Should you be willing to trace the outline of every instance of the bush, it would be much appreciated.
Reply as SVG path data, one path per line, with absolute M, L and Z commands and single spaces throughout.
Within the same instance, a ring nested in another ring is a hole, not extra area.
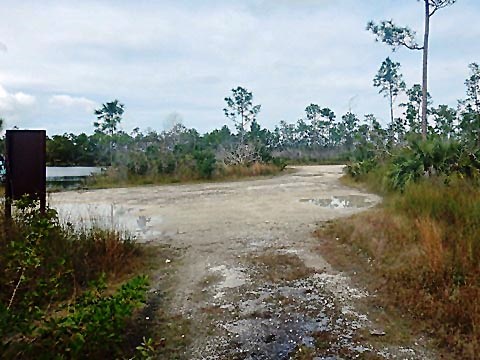
M 359 179 L 363 176 L 367 175 L 370 171 L 374 169 L 376 165 L 376 160 L 372 158 L 373 159 L 367 159 L 357 162 L 355 162 L 347 164 L 346 169 L 346 173 L 350 176 L 355 179 Z
M 142 276 L 133 279 L 123 285 L 115 294 L 108 296 L 102 295 L 107 287 L 102 278 L 93 286 L 81 295 L 73 305 L 64 305 L 61 309 L 67 313 L 63 316 L 53 316 L 45 321 L 43 325 L 36 331 L 42 340 L 38 347 L 42 348 L 34 351 L 47 351 L 51 348 L 62 354 L 67 354 L 71 358 L 76 358 L 80 356 L 84 358 L 104 358 L 110 355 L 120 353 L 121 345 L 124 340 L 122 335 L 125 331 L 126 321 L 132 316 L 133 310 L 144 303 L 148 282 L 146 277 Z
M 426 177 L 443 177 L 448 182 L 448 178 L 457 176 L 474 180 L 478 180 L 480 173 L 480 162 L 475 151 L 468 148 L 463 144 L 457 141 L 445 139 L 438 136 L 433 136 L 424 141 L 416 137 L 411 138 L 407 146 L 392 150 L 389 157 L 385 158 L 373 157 L 348 164 L 346 170 L 347 174 L 354 179 L 362 181 L 366 179 L 366 175 L 378 169 L 382 169 L 376 173 L 383 173 L 385 186 L 395 191 L 404 191 L 405 187 Z
M 476 304 L 480 291 L 479 280 L 480 274 L 480 197 L 479 178 L 480 172 L 479 149 L 457 141 L 434 135 L 425 141 L 415 137 L 409 139 L 407 146 L 392 149 L 385 159 L 373 158 L 374 163 L 365 160 L 350 164 L 347 168 L 348 175 L 358 181 L 363 181 L 375 190 L 386 193 L 385 208 L 354 221 L 354 226 L 346 226 L 343 221 L 336 234 L 362 249 L 374 259 L 378 270 L 389 280 L 385 286 L 389 298 L 393 297 L 397 306 L 426 321 L 441 345 L 456 353 L 459 358 L 475 358 L 480 350 L 480 336 L 477 330 L 480 326 L 480 312 Z M 350 230 L 346 233 L 339 234 L 340 228 Z
M 286 168 L 287 164 L 287 163 L 284 159 L 280 158 L 273 158 L 272 160 L 272 164 L 276 166 L 281 171 L 282 171 Z
M 421 159 L 416 156 L 417 155 L 407 150 L 397 155 L 388 166 L 386 174 L 386 179 L 390 187 L 396 190 L 403 191 L 408 184 L 418 181 L 424 174 L 424 165 Z
M 193 155 L 196 162 L 196 167 L 199 174 L 201 178 L 210 179 L 212 176 L 216 168 L 216 162 L 215 155 L 210 151 L 196 151 Z
M 54 209 L 47 209 L 44 215 L 40 213 L 38 205 L 21 200 L 17 205 L 14 219 L 8 223 L 0 222 L 0 331 L 1 335 L 0 354 L 7 358 L 22 357 L 35 357 L 34 354 L 50 354 L 54 352 L 60 357 L 76 358 L 76 354 L 94 353 L 108 349 L 113 355 L 117 349 L 114 345 L 123 340 L 123 324 L 143 299 L 146 288 L 146 278 L 135 279 L 123 286 L 116 294 L 106 297 L 101 294 L 105 289 L 105 279 L 130 271 L 141 251 L 131 238 L 121 236 L 118 232 L 99 229 L 84 230 L 74 229 L 72 225 L 62 225 Z

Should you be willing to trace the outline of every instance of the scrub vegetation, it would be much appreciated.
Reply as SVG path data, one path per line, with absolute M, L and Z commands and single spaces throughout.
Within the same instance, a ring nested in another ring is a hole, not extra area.
M 142 275 L 132 275 L 140 271 L 144 256 L 142 248 L 129 236 L 114 230 L 98 229 L 77 229 L 71 224 L 61 224 L 54 209 L 48 209 L 43 215 L 36 204 L 26 200 L 17 202 L 14 219 L 0 222 L 0 352 L 3 358 L 69 358 L 112 358 L 124 354 L 135 354 L 135 349 L 129 348 L 126 341 L 128 333 L 126 326 L 131 320 L 135 311 L 145 303 L 148 278 Z
M 202 135 L 197 130 L 185 128 L 179 114 L 172 114 L 167 121 L 167 129 L 161 132 L 150 130 L 143 132 L 136 128 L 129 134 L 119 129 L 126 108 L 117 100 L 103 104 L 95 113 L 97 119 L 94 123 L 95 131 L 94 135 L 78 134 L 55 135 L 47 139 L 47 163 L 52 166 L 97 166 L 108 167 L 104 173 L 93 178 L 86 184 L 91 187 L 119 186 L 209 180 L 233 179 L 243 177 L 275 174 L 283 170 L 287 163 L 334 163 L 345 162 L 358 143 L 364 127 L 356 115 L 350 112 L 343 115 L 337 120 L 335 113 L 329 108 L 310 103 L 305 109 L 305 117 L 292 124 L 283 121 L 272 131 L 261 127 L 257 120 L 261 105 L 253 105 L 253 94 L 244 88 L 238 87 L 232 90 L 232 96 L 225 98 L 225 117 L 235 125 L 236 132 L 232 132 L 227 125 Z M 372 115 L 365 120 L 372 120 Z
M 316 234 L 332 243 L 348 244 L 355 252 L 352 256 L 359 256 L 376 279 L 374 290 L 380 290 L 384 306 L 393 305 L 414 320 L 416 329 L 431 334 L 439 346 L 461 358 L 475 359 L 480 349 L 480 338 L 478 332 L 480 312 L 476 304 L 480 291 L 479 282 L 480 194 L 478 186 L 467 180 L 455 178 L 447 184 L 440 178 L 428 178 L 408 185 L 402 193 L 393 192 L 386 195 L 383 206 L 345 220 L 333 222 Z
M 381 206 L 346 220 L 336 221 L 317 232 L 318 236 L 331 244 L 340 243 L 349 246 L 337 248 L 349 249 L 349 256 L 359 257 L 374 280 L 374 290 L 381 290 L 383 305 L 392 305 L 415 321 L 415 327 L 432 335 L 439 346 L 458 358 L 476 359 L 480 350 L 480 312 L 476 304 L 480 291 L 479 280 L 480 238 L 480 147 L 480 71 L 477 63 L 469 64 L 470 75 L 465 81 L 466 97 L 458 101 L 456 108 L 446 105 L 432 106 L 432 99 L 426 91 L 426 83 L 409 88 L 401 81 L 400 66 L 387 58 L 373 82 L 388 99 L 392 116 L 390 126 L 385 130 L 375 124 L 365 129 L 365 141 L 356 147 L 346 168 L 345 182 L 382 194 L 385 200 Z M 368 28 L 383 42 L 395 48 L 410 45 L 422 51 L 428 46 L 428 36 L 422 48 L 415 44 L 409 28 L 398 28 L 390 20 L 377 25 L 369 23 Z M 404 90 L 409 102 L 399 104 L 404 114 L 393 117 L 393 105 L 396 95 Z M 432 6 L 436 10 L 452 5 L 454 1 L 425 1 L 427 19 L 432 15 Z M 426 54 L 424 50 L 424 81 L 426 77 Z
M 332 240 L 338 239 L 356 248 L 386 281 L 380 286 L 388 303 L 392 303 L 423 324 L 423 329 L 433 334 L 439 345 L 463 358 L 475 358 L 480 350 L 480 336 L 477 330 L 480 325 L 480 313 L 476 300 L 480 294 L 479 278 L 480 240 L 480 150 L 478 146 L 478 131 L 480 123 L 479 100 L 479 73 L 477 64 L 471 64 L 471 77 L 466 80 L 467 98 L 460 101 L 458 109 L 447 109 L 444 105 L 430 111 L 431 118 L 436 124 L 429 127 L 429 134 L 424 141 L 416 131 L 406 131 L 404 135 L 396 137 L 395 142 L 369 142 L 357 148 L 355 156 L 346 168 L 347 182 L 356 183 L 384 195 L 385 199 L 383 206 L 345 221 L 338 222 L 319 232 L 319 237 L 326 237 Z
M 263 128 L 258 121 L 262 106 L 254 103 L 252 92 L 242 87 L 235 87 L 225 99 L 224 115 L 235 131 L 226 125 L 203 134 L 182 124 L 181 116 L 175 113 L 169 117 L 163 131 L 134 129 L 129 134 L 121 129 L 122 119 L 128 108 L 118 100 L 107 102 L 93 112 L 94 133 L 54 135 L 47 140 L 47 163 L 52 166 L 101 166 L 107 169 L 88 180 L 88 187 L 105 187 L 228 179 L 277 174 L 291 163 L 346 163 L 344 181 L 384 195 L 384 204 L 356 216 L 332 222 L 315 232 L 325 242 L 344 245 L 368 271 L 384 305 L 394 307 L 414 320 L 418 331 L 429 333 L 439 346 L 457 358 L 476 359 L 480 351 L 480 281 L 480 66 L 474 62 L 468 64 L 469 74 L 465 81 L 466 96 L 454 105 L 436 104 L 427 89 L 430 22 L 434 14 L 453 5 L 456 0 L 423 0 L 425 25 L 422 42 L 418 42 L 412 29 L 395 25 L 392 20 L 367 23 L 367 29 L 381 42 L 396 50 L 403 48 L 422 51 L 422 84 L 406 84 L 401 73 L 401 65 L 390 55 L 381 63 L 372 83 L 388 101 L 389 123 L 384 124 L 372 114 L 358 115 L 351 110 L 339 115 L 327 106 L 312 103 L 306 106 L 304 116 L 291 123 L 283 120 L 272 130 Z M 40 214 L 37 204 L 21 200 L 16 205 L 14 219 L 0 222 L 0 354 L 6 358 L 50 358 L 53 353 L 59 358 L 149 358 L 154 353 L 180 352 L 188 345 L 184 335 L 190 325 L 186 319 L 172 319 L 166 314 L 160 314 L 156 328 L 176 339 L 172 344 L 153 331 L 160 341 L 144 338 L 140 345 L 130 346 L 127 329 L 139 311 L 145 310 L 148 279 L 142 275 L 145 253 L 132 237 L 114 230 L 78 228 L 72 224 L 61 223 L 54 208 Z M 310 276 L 311 271 L 297 255 L 266 252 L 247 258 L 265 281 L 273 282 L 298 280 Z M 314 337 L 317 350 L 331 345 L 330 336 L 319 333 Z M 299 347 L 296 358 L 313 358 L 313 348 Z M 211 306 L 203 309 L 213 313 L 218 308 Z

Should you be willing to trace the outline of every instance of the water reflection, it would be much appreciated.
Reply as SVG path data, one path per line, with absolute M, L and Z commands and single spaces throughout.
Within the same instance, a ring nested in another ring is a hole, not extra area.
M 324 198 L 314 199 L 316 198 L 308 199 L 301 199 L 300 202 L 304 202 L 327 208 L 337 209 L 352 208 L 361 208 L 370 206 L 374 204 L 374 202 L 366 196 L 362 195 L 348 195 L 346 196 L 332 196 L 329 198 Z

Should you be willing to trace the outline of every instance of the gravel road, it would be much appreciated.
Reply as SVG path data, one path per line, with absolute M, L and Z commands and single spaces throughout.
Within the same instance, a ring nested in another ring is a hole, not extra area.
M 171 311 L 190 320 L 194 337 L 185 353 L 187 359 L 302 359 L 379 358 L 422 359 L 428 357 L 422 349 L 370 340 L 384 336 L 370 319 L 356 308 L 356 302 L 369 295 L 366 291 L 352 286 L 349 277 L 334 270 L 315 248 L 319 241 L 311 234 L 321 222 L 354 214 L 378 203 L 381 198 L 342 185 L 339 181 L 342 171 L 342 166 L 301 166 L 286 174 L 277 177 L 232 182 L 111 189 L 51 194 L 50 201 L 63 218 L 77 222 L 80 217 L 86 223 L 95 222 L 124 228 L 136 234 L 140 241 L 167 244 L 183 249 L 181 258 L 175 266 L 176 278 Z

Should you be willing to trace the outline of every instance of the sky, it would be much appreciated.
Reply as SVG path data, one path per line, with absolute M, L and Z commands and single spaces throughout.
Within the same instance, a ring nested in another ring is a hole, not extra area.
M 304 117 L 304 108 L 312 102 L 333 109 L 339 117 L 350 109 L 360 116 L 373 112 L 385 125 L 389 119 L 388 102 L 372 85 L 374 76 L 387 55 L 402 64 L 401 71 L 408 86 L 421 82 L 421 52 L 401 49 L 394 53 L 385 45 L 374 41 L 374 37 L 364 29 L 369 20 L 393 19 L 396 23 L 414 28 L 421 39 L 423 24 L 422 3 L 414 0 L 161 0 L 59 1 L 0 0 L 0 117 L 5 119 L 7 129 L 16 126 L 22 129 L 46 129 L 49 135 L 66 133 L 93 132 L 94 110 L 107 101 L 118 99 L 126 106 L 121 128 L 129 133 L 133 128 L 163 130 L 174 114 L 188 127 L 195 127 L 201 134 L 229 123 L 222 111 L 233 87 L 242 86 L 253 92 L 254 103 L 262 106 L 258 119 L 261 125 L 271 129 L 282 120 L 293 122 Z M 480 62 L 480 0 L 459 0 L 454 6 L 437 12 L 432 18 L 430 48 L 429 89 L 435 103 L 455 106 L 457 100 L 465 96 L 464 80 L 468 75 L 468 63 Z

